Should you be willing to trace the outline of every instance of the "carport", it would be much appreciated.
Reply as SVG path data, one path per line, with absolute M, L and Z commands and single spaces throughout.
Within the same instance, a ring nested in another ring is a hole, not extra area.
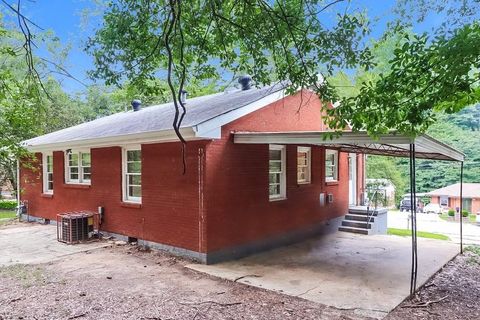
M 369 136 L 367 132 L 343 132 L 340 136 L 333 132 L 319 131 L 298 132 L 292 131 L 284 132 L 234 132 L 234 143 L 239 144 L 288 144 L 321 146 L 339 150 L 343 152 L 402 157 L 410 157 L 410 183 L 412 222 L 410 295 L 414 294 L 417 288 L 417 276 L 418 258 L 416 214 L 416 199 L 415 158 L 460 162 L 460 212 L 462 212 L 462 195 L 464 154 L 441 142 L 425 134 L 414 137 L 408 136 L 392 131 L 387 134 L 380 135 L 375 139 Z M 463 253 L 462 226 L 462 219 L 460 219 L 460 252 Z

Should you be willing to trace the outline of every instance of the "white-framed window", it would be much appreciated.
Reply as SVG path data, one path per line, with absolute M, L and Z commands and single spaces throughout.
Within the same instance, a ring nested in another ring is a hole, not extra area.
M 68 150 L 65 155 L 66 162 L 65 166 L 66 182 L 68 183 L 91 184 L 91 156 L 90 151 L 74 151 Z
M 141 175 L 142 168 L 141 153 L 141 148 L 139 146 L 135 147 L 123 148 L 122 162 L 123 172 L 123 201 L 141 203 L 142 198 Z
M 336 150 L 326 150 L 325 165 L 325 179 L 327 182 L 330 181 L 338 181 L 338 151 Z
M 311 182 L 311 148 L 309 147 L 297 147 L 297 183 L 302 184 L 307 184 Z
M 269 199 L 272 200 L 284 199 L 286 196 L 286 149 L 284 145 L 270 145 L 269 148 Z
M 53 194 L 53 154 L 51 153 L 43 153 L 43 157 L 42 161 L 43 167 L 43 191 L 44 193 Z

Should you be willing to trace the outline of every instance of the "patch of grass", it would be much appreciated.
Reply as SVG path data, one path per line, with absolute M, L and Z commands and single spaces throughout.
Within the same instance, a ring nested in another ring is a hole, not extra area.
M 473 253 L 474 254 L 478 256 L 480 256 L 480 246 L 474 245 L 470 245 L 472 246 L 467 246 L 464 251 Z
M 32 286 L 46 283 L 47 278 L 45 272 L 43 268 L 39 266 L 33 266 L 19 264 L 0 268 L 0 277 L 6 277 L 20 281 L 23 287 L 27 288 Z
M 480 265 L 480 246 L 477 246 L 474 245 L 466 247 L 464 251 L 467 252 L 471 253 L 471 256 L 467 259 L 467 263 L 472 264 Z
M 451 240 L 448 236 L 441 234 L 427 232 L 421 231 L 417 231 L 417 237 L 418 237 L 441 240 Z M 407 236 L 411 236 L 411 230 L 407 229 L 406 229 L 387 228 L 387 234 L 392 235 L 402 236 L 406 237 Z
M 448 213 L 443 213 L 439 215 L 440 219 L 447 221 L 451 221 L 450 216 L 449 217 Z
M 440 219 L 447 221 L 453 221 L 452 218 L 452 216 L 449 216 L 448 213 L 441 213 L 443 214 L 439 215 Z M 468 217 L 468 221 L 472 223 L 475 223 L 476 221 L 476 215 L 474 214 L 470 214 Z M 465 219 L 464 221 L 466 221 Z
M 0 219 L 9 219 L 14 218 L 16 217 L 16 213 L 15 211 L 7 210 L 0 210 Z

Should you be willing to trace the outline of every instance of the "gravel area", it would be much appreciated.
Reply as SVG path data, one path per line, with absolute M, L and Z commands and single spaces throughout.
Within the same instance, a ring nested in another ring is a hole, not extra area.
M 453 260 L 448 263 L 444 268 L 428 281 L 413 299 L 407 300 L 402 303 L 387 316 L 384 320 L 427 319 L 437 319 L 448 320 L 452 319 L 471 320 L 476 320 L 480 319 L 480 247 L 468 247 L 463 255 L 459 255 Z
M 157 252 L 142 252 L 131 245 L 99 249 L 89 252 L 72 255 L 62 260 L 47 264 L 31 265 L 17 265 L 0 268 L 0 319 L 198 319 L 369 319 L 350 310 L 340 310 L 304 300 L 241 284 L 208 276 L 185 268 L 184 265 L 190 262 Z

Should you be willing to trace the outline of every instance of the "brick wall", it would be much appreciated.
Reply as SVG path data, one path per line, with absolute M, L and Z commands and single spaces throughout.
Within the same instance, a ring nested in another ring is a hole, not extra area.
M 234 144 L 232 131 L 251 131 L 324 130 L 320 110 L 321 104 L 318 98 L 305 91 L 303 98 L 299 95 L 288 97 L 225 126 L 222 131 L 222 139 L 212 142 L 207 148 L 206 198 L 208 251 L 214 251 L 219 249 L 269 237 L 274 236 L 343 215 L 348 211 L 348 154 L 341 153 L 339 161 L 339 182 L 327 184 L 324 180 L 325 172 L 325 149 L 320 147 L 312 147 L 312 182 L 306 185 L 297 184 L 296 145 L 287 145 L 287 200 L 269 201 L 268 188 L 268 168 L 269 146 L 265 145 Z M 319 192 L 333 193 L 335 202 L 321 207 L 319 201 Z
M 448 205 L 450 209 L 456 210 L 457 207 L 460 207 L 460 201 L 459 197 L 449 197 Z M 475 213 L 480 212 L 480 198 L 473 198 L 472 201 L 472 208 L 471 213 Z M 432 196 L 431 199 L 431 203 L 439 204 L 440 202 L 440 197 L 436 196 Z
M 102 230 L 201 252 L 208 252 L 280 234 L 343 215 L 348 211 L 348 155 L 341 153 L 339 159 L 339 183 L 324 183 L 325 148 L 312 147 L 312 182 L 307 185 L 297 185 L 296 146 L 287 146 L 287 200 L 269 202 L 268 189 L 268 145 L 234 145 L 230 131 L 239 130 L 264 131 L 307 130 L 325 130 L 321 117 L 319 98 L 304 90 L 303 97 L 299 94 L 288 97 L 227 125 L 222 128 L 222 140 L 189 142 L 187 148 L 187 173 L 183 175 L 179 143 L 171 143 L 142 145 L 142 204 L 140 208 L 122 202 L 121 171 L 121 147 L 91 149 L 92 161 L 92 171 L 91 186 L 68 185 L 64 183 L 64 151 L 54 152 L 54 197 L 42 196 L 41 155 L 37 154 L 37 171 L 21 168 L 22 199 L 29 201 L 29 211 L 32 215 L 54 220 L 58 213 L 76 210 L 97 210 L 98 205 L 106 208 Z M 319 201 L 319 192 L 334 194 L 334 202 L 321 207 Z M 363 160 L 359 159 L 359 192 L 360 196 L 362 170 L 360 166 Z
M 42 183 L 41 154 L 37 154 L 37 170 L 22 168 L 21 173 L 22 200 L 29 200 L 29 213 L 39 217 L 55 220 L 58 213 L 77 210 L 88 210 L 97 211 L 98 206 L 105 206 L 105 217 L 101 228 L 104 230 L 147 240 L 198 251 L 199 247 L 199 204 L 198 179 L 199 149 L 203 150 L 206 142 L 190 142 L 187 148 L 187 174 L 182 174 L 180 143 L 171 143 L 142 145 L 142 203 L 141 208 L 122 202 L 121 147 L 91 149 L 92 163 L 92 174 L 90 186 L 64 184 L 64 152 L 54 152 L 54 196 L 42 195 Z

